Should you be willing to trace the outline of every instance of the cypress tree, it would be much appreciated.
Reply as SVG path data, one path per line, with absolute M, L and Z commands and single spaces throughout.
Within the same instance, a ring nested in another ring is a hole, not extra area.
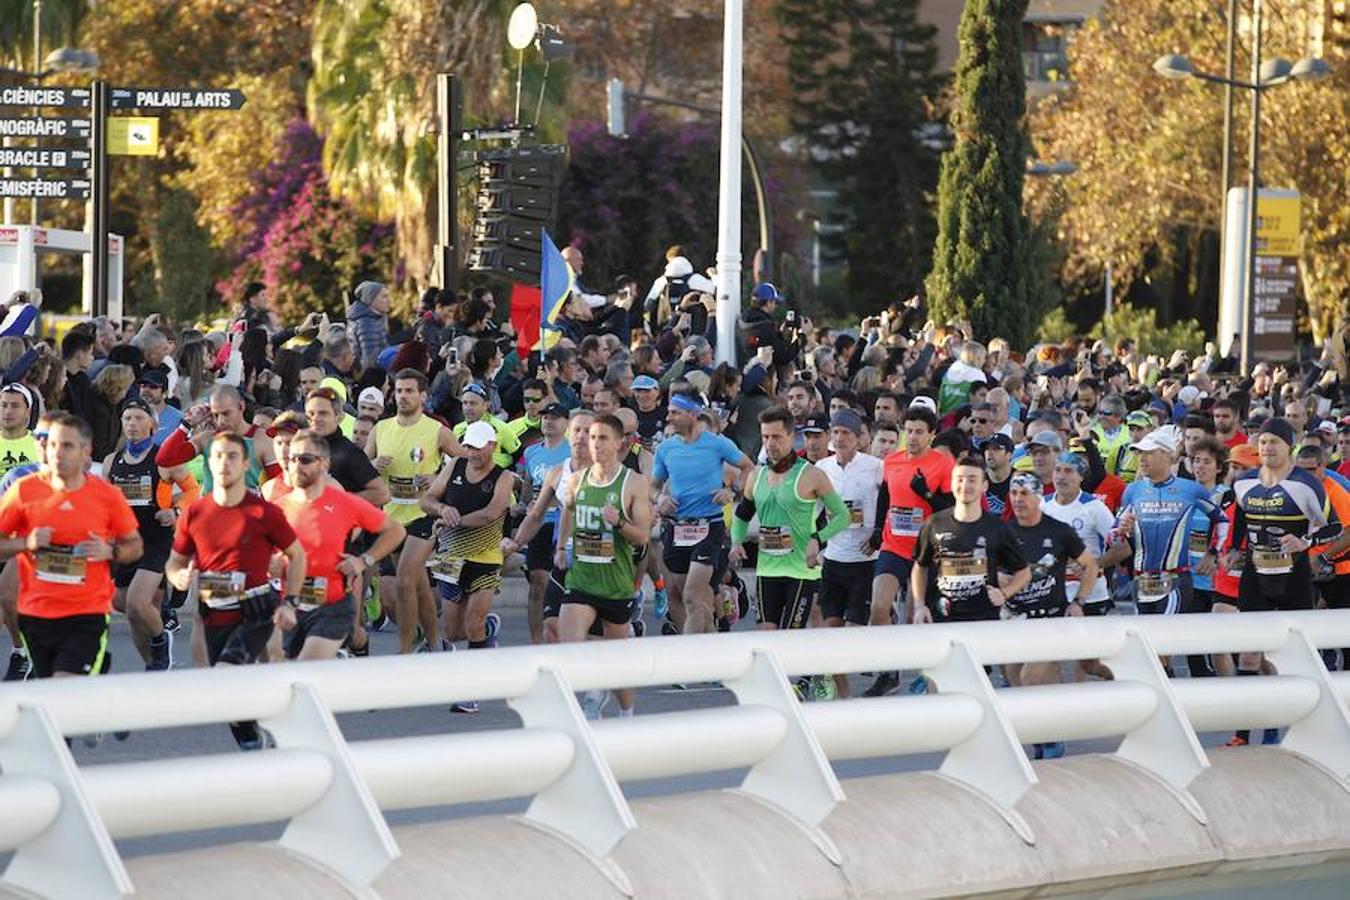
M 837 190 L 837 199 L 824 217 L 825 222 L 845 226 L 834 233 L 821 233 L 822 250 L 847 260 L 849 298 L 844 305 L 852 312 L 875 312 L 880 305 L 920 289 L 930 265 L 934 227 L 930 201 L 937 181 L 938 157 L 931 140 L 925 141 L 926 102 L 937 91 L 935 29 L 918 21 L 918 0 L 780 0 L 778 10 L 788 54 L 793 128 L 806 139 L 811 166 L 819 186 Z
M 952 319 L 969 319 L 979 339 L 1004 336 L 1017 348 L 1028 345 L 1038 320 L 1035 298 L 1029 296 L 1029 228 L 1023 210 L 1023 188 L 1029 143 L 1025 130 L 1026 92 L 1021 51 L 1021 29 L 1029 0 L 967 0 L 959 27 L 959 54 L 954 79 L 954 104 L 949 125 L 955 142 L 942 157 L 938 196 L 938 236 L 927 286 L 930 316 L 939 323 Z

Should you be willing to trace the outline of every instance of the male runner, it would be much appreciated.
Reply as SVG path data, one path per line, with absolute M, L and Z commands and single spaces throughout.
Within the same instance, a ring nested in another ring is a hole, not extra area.
M 524 392 L 528 408 L 537 409 L 542 440 L 526 447 L 519 467 L 523 476 L 529 480 L 533 495 L 537 497 L 543 490 L 550 471 L 565 462 L 573 452 L 565 439 L 567 412 L 560 404 L 552 403 L 540 409 L 537 401 L 545 396 L 541 381 L 538 387 L 527 387 Z M 527 614 L 532 644 L 544 642 L 543 621 L 543 603 L 556 544 L 555 531 L 559 513 L 555 505 L 548 504 L 539 529 L 529 541 L 526 552 L 526 567 L 529 589 Z M 529 399 L 537 393 L 536 402 Z M 514 553 L 514 547 L 506 553 Z
M 652 516 L 648 479 L 620 462 L 620 451 L 625 449 L 623 424 L 611 414 L 594 419 L 588 434 L 592 463 L 567 477 L 559 529 L 559 547 L 555 554 L 555 565 L 566 570 L 566 588 L 558 623 L 560 641 L 584 642 L 597 620 L 601 625 L 604 639 L 625 639 L 631 636 L 634 611 L 635 551 L 649 540 Z M 634 715 L 634 691 L 621 689 L 616 691 L 621 718 Z M 598 719 L 603 705 L 593 704 L 593 715 Z M 570 566 L 566 546 L 570 539 L 573 550 Z
M 390 499 L 384 508 L 389 517 L 404 526 L 407 534 L 397 565 L 394 609 L 399 631 L 400 653 L 412 653 L 419 623 L 425 636 L 437 634 L 437 606 L 426 571 L 426 563 L 434 548 L 431 539 L 435 519 L 421 510 L 420 501 L 440 468 L 443 456 L 454 457 L 463 455 L 463 451 L 450 428 L 423 413 L 428 381 L 420 371 L 408 368 L 397 372 L 394 380 L 395 416 L 378 422 L 364 450 L 388 486 Z
M 277 504 L 296 534 L 304 550 L 306 574 L 297 602 L 298 620 L 287 642 L 286 657 L 303 660 L 334 659 L 351 629 L 355 592 L 359 589 L 363 572 L 376 571 L 379 561 L 394 551 L 405 537 L 405 527 L 390 514 L 328 482 L 329 443 L 311 431 L 299 431 L 291 442 L 288 455 L 289 480 L 293 487 Z M 357 528 L 376 537 L 370 550 L 357 557 L 345 552 L 350 534 Z
M 302 590 L 306 573 L 305 550 L 280 510 L 247 488 L 248 442 L 241 434 L 227 431 L 214 434 L 208 449 L 208 463 L 212 479 L 212 491 L 186 509 L 179 521 L 164 575 L 178 590 L 189 590 L 195 585 L 207 661 L 210 666 L 252 664 L 258 660 L 272 634 L 274 624 L 287 630 L 295 625 L 294 603 Z M 241 750 L 261 750 L 265 742 L 256 722 L 230 722 L 230 729 Z M 279 604 L 268 578 L 273 553 L 280 551 L 286 557 L 285 603 Z
M 104 669 L 114 588 L 110 563 L 130 564 L 142 555 L 142 541 L 135 516 L 120 493 L 101 479 L 85 475 L 91 463 L 92 437 L 88 424 L 71 414 L 55 415 L 44 450 L 46 469 L 15 482 L 0 501 L 0 557 L 19 556 L 18 624 L 31 666 L 31 676 L 38 678 L 101 674 Z
M 169 670 L 172 666 L 172 632 L 165 629 L 160 609 L 159 594 L 178 516 L 173 497 L 173 479 L 155 461 L 156 420 L 150 405 L 139 397 L 132 397 L 123 403 L 121 415 L 123 447 L 107 457 L 103 464 L 104 479 L 121 492 L 135 514 L 144 546 L 144 553 L 134 565 L 114 567 L 114 577 L 119 593 L 114 603 L 124 610 L 136 645 L 149 671 Z M 180 468 L 181 508 L 196 501 L 200 493 L 195 478 Z
M 384 507 L 391 499 L 389 486 L 372 464 L 364 451 L 339 431 L 340 422 L 344 414 L 341 395 L 332 387 L 322 386 L 308 393 L 305 403 L 305 412 L 311 431 L 328 441 L 330 453 L 330 474 L 345 491 L 356 494 L 377 507 Z
M 754 465 L 729 438 L 708 433 L 700 417 L 704 409 L 701 396 L 692 390 L 671 395 L 666 417 L 675 433 L 660 444 L 655 453 L 653 486 L 659 490 L 669 483 L 656 508 L 666 521 L 662 534 L 665 566 L 670 575 L 671 604 L 683 603 L 684 621 L 676 623 L 685 634 L 701 634 L 715 626 L 715 588 L 725 563 L 726 531 L 721 508 L 734 500 L 736 491 L 725 487 L 724 464 L 740 469 L 739 481 L 748 477 Z
M 439 518 L 440 533 L 436 553 L 431 562 L 433 578 L 442 583 L 442 597 L 450 601 L 444 616 L 444 636 L 450 642 L 466 637 L 470 650 L 495 646 L 499 620 L 490 610 L 501 585 L 503 527 L 516 483 L 515 476 L 495 463 L 497 432 L 485 421 L 472 422 L 461 438 L 468 455 L 443 469 L 420 502 L 423 510 Z M 475 701 L 452 705 L 452 711 L 477 713 L 479 704 Z M 450 593 L 444 586 L 452 585 L 458 589 Z
M 174 470 L 191 462 L 197 455 L 206 456 L 214 433 L 226 431 L 242 436 L 246 446 L 247 469 L 245 475 L 247 489 L 257 490 L 264 481 L 282 474 L 270 440 L 266 432 L 247 422 L 244 417 L 245 404 L 238 390 L 230 385 L 217 385 L 209 395 L 209 406 L 197 406 L 187 411 L 179 428 L 172 433 L 159 448 L 156 455 L 156 464 L 164 470 Z M 211 491 L 212 475 L 208 464 L 204 471 L 203 491 Z
M 1091 597 L 1099 574 L 1098 562 L 1071 526 L 1043 514 L 1044 486 L 1036 474 L 1028 472 L 1014 475 L 1009 499 L 1014 513 L 1011 529 L 1023 557 L 1031 567 L 1031 577 L 1026 586 L 1010 594 L 1001 614 L 1008 618 L 1040 618 L 1081 617 L 1083 612 L 1079 597 Z M 1010 683 L 1017 687 L 1060 682 L 1060 660 L 1005 666 Z M 1035 759 L 1063 757 L 1066 748 L 1063 741 L 1034 746 Z M 1074 562 L 1082 573 L 1075 599 L 1070 599 L 1066 592 L 1066 569 Z
M 888 625 L 902 587 L 909 586 L 915 545 L 923 524 L 937 511 L 953 504 L 949 491 L 954 460 L 947 454 L 931 449 L 938 425 L 936 414 L 926 405 L 911 405 L 905 412 L 903 421 L 904 449 L 890 454 L 883 462 L 883 481 L 879 490 L 870 547 L 881 550 L 876 561 L 870 608 L 870 625 Z M 898 672 L 882 672 L 864 694 L 869 697 L 883 696 L 899 685 Z M 921 675 L 909 686 L 913 693 L 926 693 L 926 680 Z M 901 621 L 913 620 L 907 599 Z
M 1030 582 L 1031 572 L 1009 524 L 998 514 L 982 510 L 982 498 L 988 482 L 981 457 L 973 453 L 960 456 L 952 471 L 953 508 L 937 511 L 924 526 L 917 541 L 909 589 L 914 601 L 914 623 L 998 620 L 1002 605 Z M 1000 571 L 1012 577 L 1000 585 Z
M 43 450 L 36 437 L 27 430 L 34 401 L 33 393 L 26 386 L 12 382 L 0 387 L 0 432 L 3 436 L 4 455 L 0 457 L 0 480 L 8 481 L 37 470 L 42 458 Z M 17 559 L 5 562 L 0 578 L 0 603 L 3 607 L 4 622 L 12 643 L 12 652 L 4 681 L 25 680 L 29 672 L 29 662 L 19 629 L 17 615 L 18 573 Z
M 827 476 L 849 511 L 849 526 L 824 547 L 821 583 L 821 609 L 826 627 L 864 626 L 870 623 L 870 603 L 876 552 L 868 545 L 874 524 L 877 496 L 882 478 L 882 461 L 863 452 L 861 440 L 863 424 L 857 413 L 845 407 L 832 415 L 830 433 L 836 452 L 815 465 Z M 849 683 L 846 676 L 835 675 L 836 696 L 849 697 Z
M 1137 613 L 1142 614 L 1209 612 L 1210 606 L 1199 607 L 1194 598 L 1188 551 L 1192 514 L 1198 510 L 1215 522 L 1219 512 L 1210 500 L 1208 491 L 1194 481 L 1177 478 L 1172 472 L 1177 447 L 1169 430 L 1151 431 L 1130 446 L 1137 462 L 1137 476 L 1125 491 L 1122 500 L 1122 513 L 1117 523 L 1124 540 L 1109 549 L 1101 560 L 1104 567 L 1126 560 L 1133 552 L 1134 592 Z M 1193 675 L 1207 674 L 1207 664 L 1192 670 Z
M 760 629 L 777 630 L 804 628 L 821 578 L 820 551 L 826 541 L 850 526 L 850 512 L 825 473 L 796 455 L 792 448 L 796 429 L 791 411 L 780 406 L 766 409 L 758 415 L 767 463 L 754 468 L 746 482 L 746 491 L 733 519 L 730 558 L 736 564 L 747 558 L 743 546 L 751 519 L 758 513 L 760 523 L 757 573 L 758 621 Z M 828 521 L 822 528 L 816 528 L 816 502 L 824 503 Z
M 569 413 L 568 439 L 571 455 L 560 464 L 549 469 L 542 485 L 525 517 L 517 528 L 514 537 L 504 539 L 502 543 L 503 554 L 510 555 L 529 545 L 542 527 L 548 513 L 556 508 L 560 510 L 565 499 L 570 499 L 568 477 L 572 473 L 590 465 L 589 429 L 595 418 L 594 412 L 577 407 Z M 542 638 L 544 643 L 558 642 L 557 624 L 565 591 L 565 568 L 555 567 L 550 572 L 544 595 L 542 612 L 543 622 Z M 555 544 L 569 550 L 555 539 Z
M 1053 468 L 1054 494 L 1044 500 L 1041 508 L 1044 515 L 1068 525 L 1072 528 L 1095 559 L 1100 559 L 1104 554 L 1108 539 L 1115 526 L 1114 518 L 1101 500 L 1081 489 L 1087 470 L 1087 459 L 1081 455 L 1067 452 L 1060 455 Z M 1077 601 L 1084 615 L 1095 616 L 1105 615 L 1112 607 L 1105 578 L 1095 578 L 1092 593 L 1082 594 L 1081 571 L 1072 564 L 1066 572 L 1065 593 L 1070 602 Z

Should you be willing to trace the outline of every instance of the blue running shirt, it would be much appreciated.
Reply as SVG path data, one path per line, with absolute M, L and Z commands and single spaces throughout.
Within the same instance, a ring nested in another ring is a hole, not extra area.
M 655 454 L 653 475 L 657 483 L 669 481 L 671 494 L 677 504 L 676 516 L 682 519 L 721 517 L 723 511 L 713 500 L 713 496 L 723 488 L 723 463 L 738 465 L 746 457 L 734 443 L 724 436 L 704 432 L 694 441 L 688 444 L 679 434 L 668 438 L 659 445 Z

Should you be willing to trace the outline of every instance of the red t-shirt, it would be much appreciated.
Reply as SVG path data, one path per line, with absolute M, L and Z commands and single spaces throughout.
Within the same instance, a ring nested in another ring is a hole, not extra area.
M 1093 495 L 1102 501 L 1112 513 L 1116 513 L 1119 508 L 1126 486 L 1124 481 L 1115 475 L 1108 473 L 1095 489 Z
M 109 561 L 93 562 L 71 554 L 73 546 L 95 535 L 110 543 L 137 533 L 139 524 L 121 491 L 96 477 L 86 475 L 82 486 L 74 491 L 58 490 L 52 483 L 50 473 L 42 472 L 22 478 L 13 484 L 0 501 L 0 532 L 16 536 L 25 535 L 38 528 L 52 527 L 50 546 L 33 553 L 18 553 L 20 586 L 18 613 L 41 618 L 111 613 L 114 590 Z
M 1230 438 L 1224 441 L 1226 448 L 1231 449 L 1240 445 L 1248 443 L 1248 439 L 1246 435 L 1243 431 L 1239 430 Z
M 899 450 L 887 456 L 883 463 L 883 474 L 889 497 L 890 506 L 883 528 L 882 549 L 912 560 L 919 531 L 932 513 L 932 507 L 914 492 L 910 484 L 916 473 L 921 472 L 930 493 L 951 492 L 951 474 L 956 462 L 948 454 L 935 450 L 930 450 L 912 460 L 907 451 Z
M 190 505 L 178 522 L 171 549 L 182 555 L 195 558 L 197 567 L 204 572 L 241 572 L 245 575 L 244 587 L 248 589 L 268 583 L 270 561 L 274 552 L 283 551 L 296 541 L 297 535 L 279 508 L 248 492 L 238 506 L 222 507 L 209 494 Z
M 343 557 L 347 539 L 353 530 L 359 528 L 371 534 L 377 533 L 384 527 L 386 516 L 384 511 L 358 496 L 328 484 L 318 499 L 311 503 L 306 500 L 304 492 L 294 488 L 276 502 L 298 536 L 306 553 L 306 581 L 315 578 L 326 578 L 326 603 L 340 602 L 348 593 L 344 578 L 336 568 Z

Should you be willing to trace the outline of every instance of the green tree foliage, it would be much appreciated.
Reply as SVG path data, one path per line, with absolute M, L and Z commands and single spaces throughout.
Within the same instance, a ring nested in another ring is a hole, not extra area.
M 1164 327 L 1158 323 L 1155 311 L 1148 309 L 1138 309 L 1126 303 L 1120 303 L 1094 327 L 1089 336 L 1104 341 L 1113 346 L 1119 339 L 1128 337 L 1135 340 L 1138 350 L 1144 354 L 1155 354 L 1167 358 L 1177 349 L 1185 349 L 1193 355 L 1199 355 L 1204 348 L 1205 338 L 1203 329 L 1193 320 L 1183 320 Z
M 835 233 L 821 234 L 827 251 L 841 255 L 847 261 L 849 309 L 863 312 L 919 289 L 929 268 L 934 231 L 930 200 L 937 176 L 937 153 L 925 138 L 926 102 L 937 90 L 935 28 L 919 23 L 917 0 L 782 0 L 777 9 L 786 46 L 793 129 L 804 138 L 811 165 L 823 185 L 839 192 L 825 221 L 846 226 Z
M 1140 278 L 1152 259 L 1173 252 L 1168 229 L 1219 230 L 1222 220 L 1221 170 L 1223 95 L 1220 87 L 1197 80 L 1163 81 L 1148 68 L 1161 53 L 1185 52 L 1197 71 L 1223 73 L 1226 26 L 1225 5 L 1207 0 L 1108 0 L 1098 17 L 1081 29 L 1070 50 L 1074 89 L 1036 108 L 1033 125 L 1042 159 L 1075 161 L 1079 172 L 1064 180 L 1070 197 L 1064 218 L 1067 280 L 1092 278 L 1110 260 L 1122 282 Z M 1314 335 L 1320 341 L 1350 305 L 1350 204 L 1347 200 L 1346 174 L 1350 166 L 1350 44 L 1328 30 L 1321 51 L 1331 66 L 1332 77 L 1317 84 L 1290 83 L 1267 91 L 1262 104 L 1261 165 L 1264 185 L 1297 189 L 1302 193 L 1303 239 L 1300 268 Z M 1324 4 L 1266 3 L 1263 57 L 1295 60 L 1309 52 L 1308 35 Z M 1234 125 L 1234 183 L 1244 183 L 1249 120 L 1247 92 L 1239 90 Z M 1237 58 L 1238 76 L 1246 80 L 1250 69 L 1249 30 L 1242 15 Z
M 1029 228 L 1023 210 L 1023 186 L 1028 148 L 1024 119 L 1026 106 L 1021 51 L 1021 30 L 1028 0 L 970 0 L 965 6 L 959 28 L 960 51 L 955 73 L 955 94 L 950 126 L 955 142 L 942 159 L 938 201 L 938 237 L 927 285 L 931 314 L 938 321 L 970 319 L 978 337 L 1004 336 L 1016 346 L 1026 346 L 1040 315 L 1029 289 L 1030 255 L 1028 247 Z

